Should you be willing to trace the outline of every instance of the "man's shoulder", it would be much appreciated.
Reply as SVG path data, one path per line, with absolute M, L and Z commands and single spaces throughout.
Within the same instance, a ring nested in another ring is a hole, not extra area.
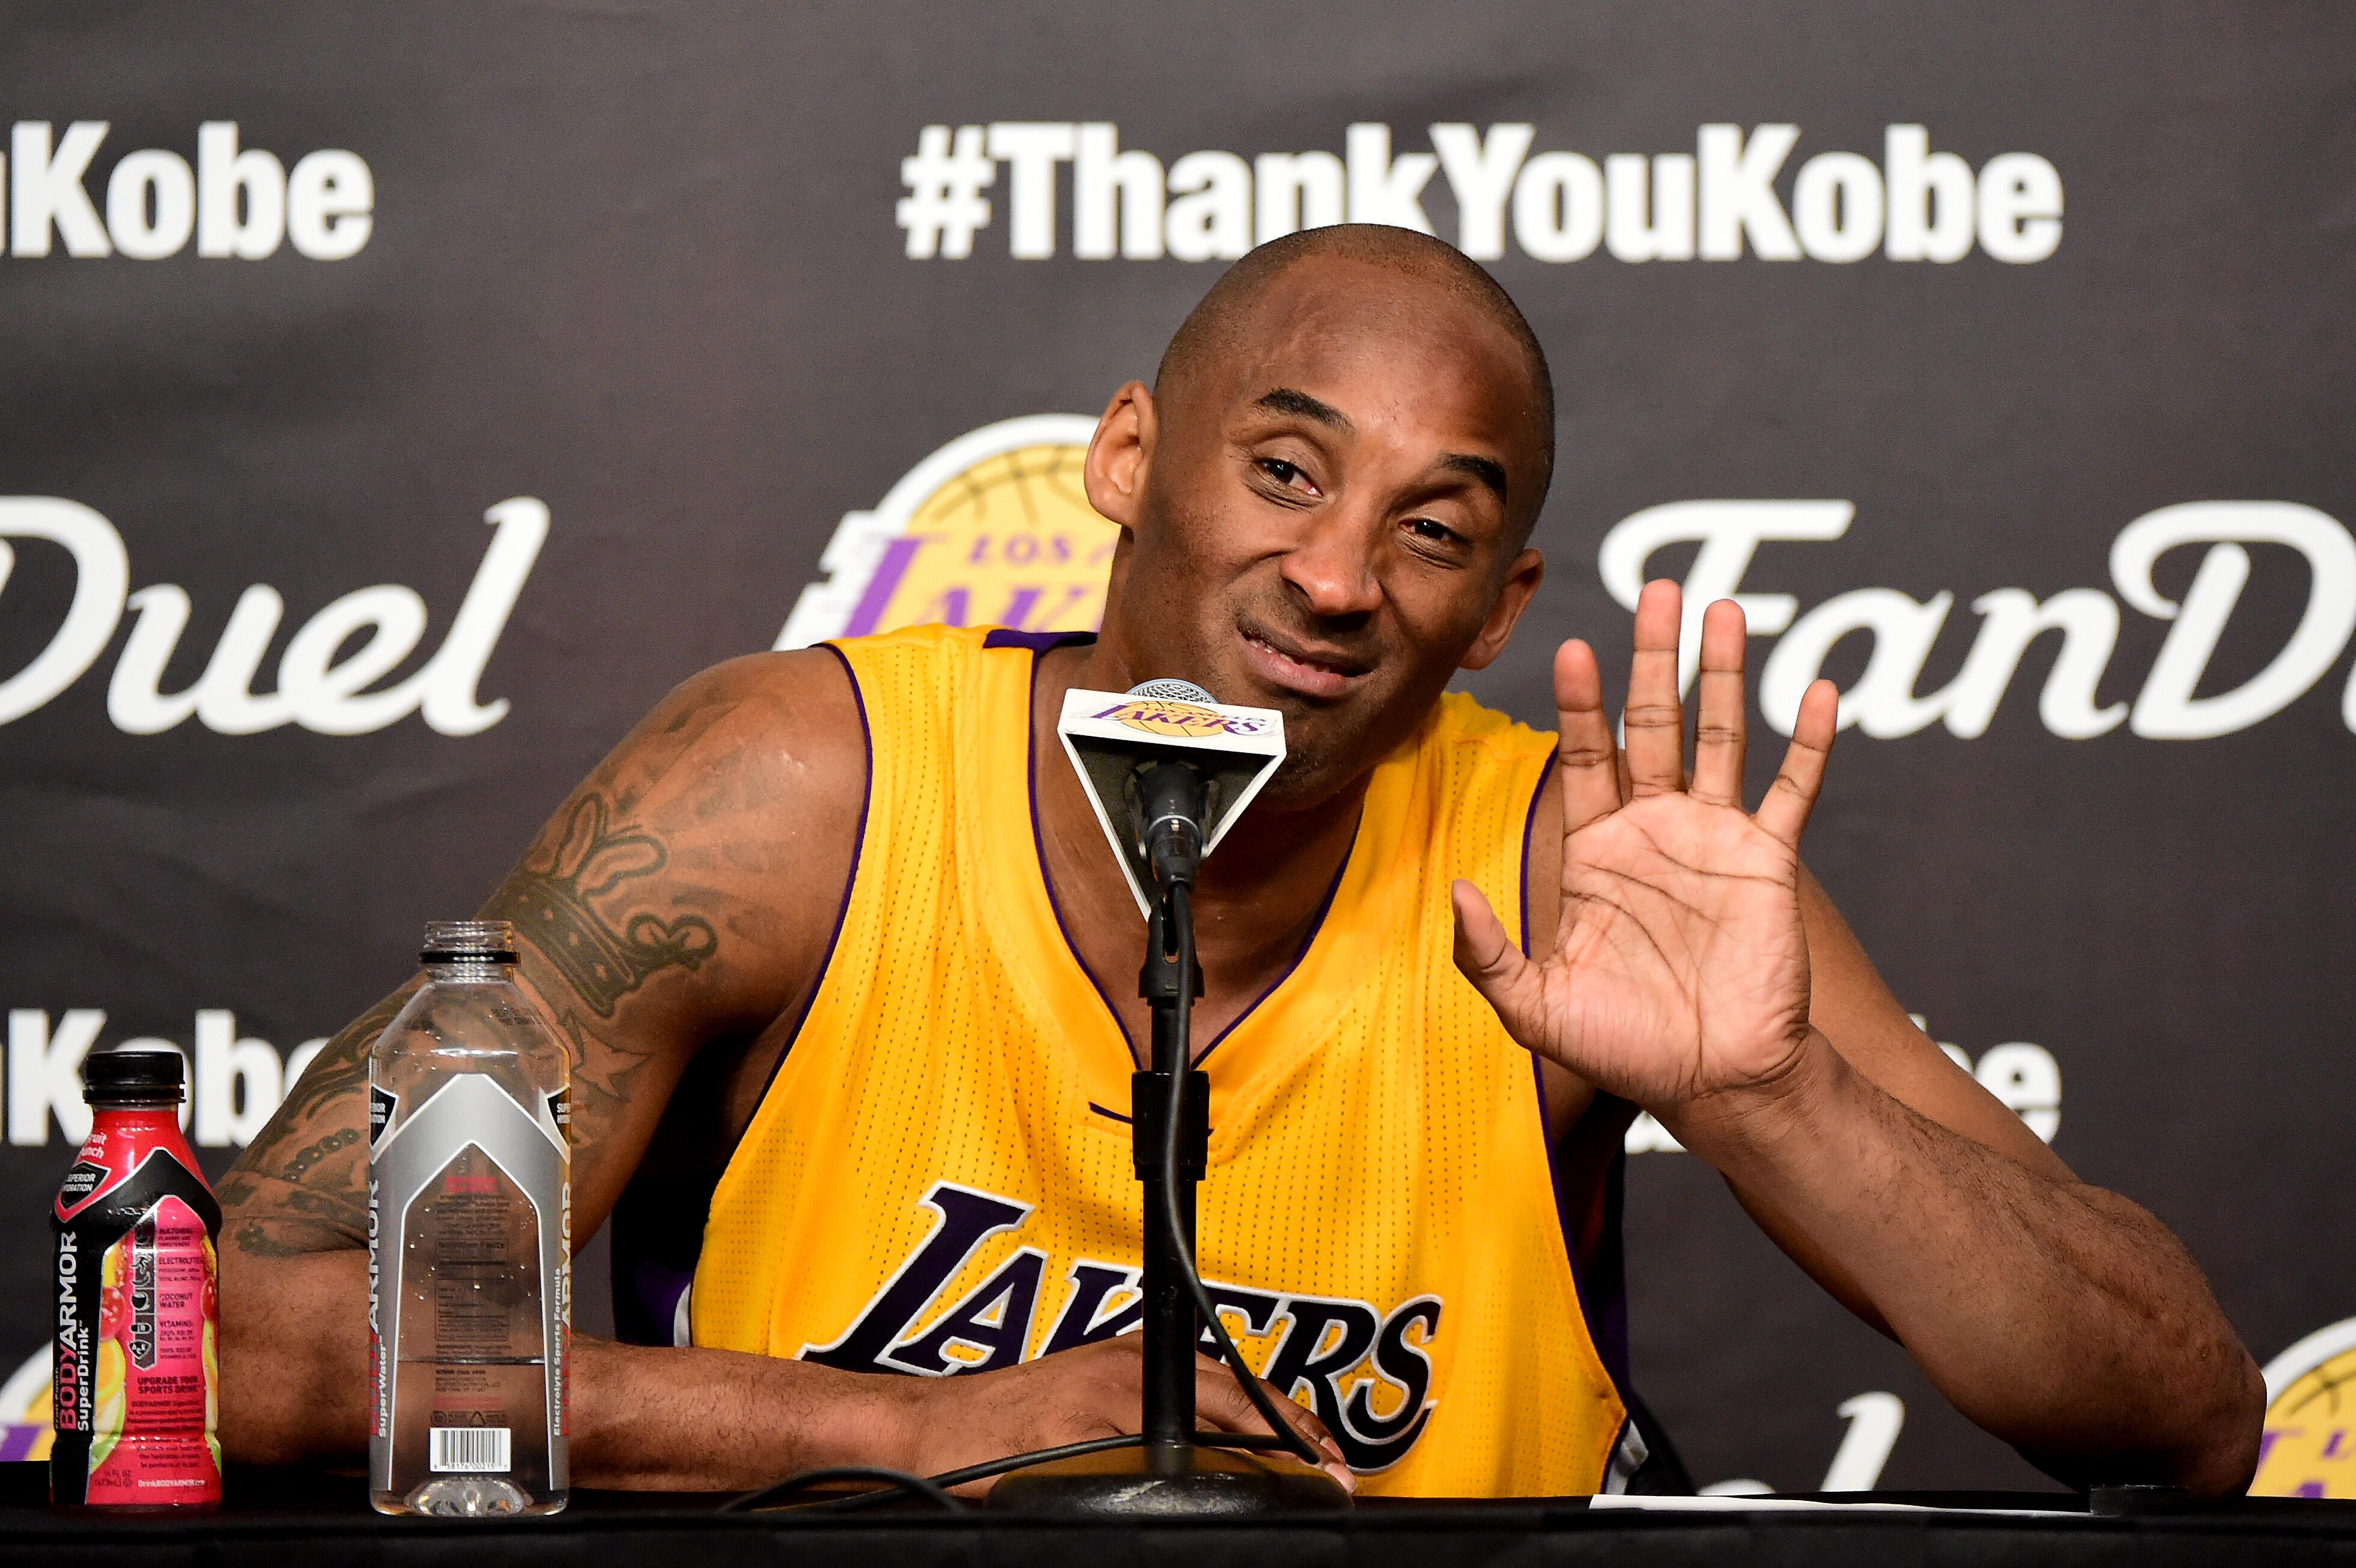
M 675 688 L 649 718 L 665 717 L 673 730 L 717 724 L 733 731 L 821 734 L 843 728 L 847 718 L 855 734 L 856 709 L 842 658 L 832 649 L 822 645 L 809 649 L 756 653 L 731 659 L 700 671 Z
M 804 799 L 834 794 L 855 797 L 864 784 L 865 747 L 858 701 L 841 659 L 830 650 L 819 648 L 745 655 L 706 668 L 680 683 L 641 721 L 605 766 L 648 779 L 727 777 L 755 795 L 785 789 Z
M 841 660 L 862 685 L 875 678 L 920 683 L 947 690 L 998 660 L 1033 658 L 1066 643 L 1087 639 L 1087 634 L 1036 633 L 988 625 L 969 627 L 928 623 L 873 634 L 833 639 L 819 646 Z
M 1031 650 L 1050 641 L 995 628 L 927 625 L 820 643 L 810 648 L 748 654 L 708 667 L 680 683 L 647 716 L 616 755 L 664 767 L 742 768 L 769 764 L 792 775 L 798 793 L 816 790 L 855 798 L 864 787 L 872 725 L 913 704 L 928 713 L 937 704 L 952 704 L 982 657 L 1010 641 Z

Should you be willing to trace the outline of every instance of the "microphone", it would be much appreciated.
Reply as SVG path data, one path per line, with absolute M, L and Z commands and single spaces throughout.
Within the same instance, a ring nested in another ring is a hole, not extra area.
M 1057 731 L 1143 914 L 1151 918 L 1153 888 L 1192 884 L 1202 862 L 1280 764 L 1285 754 L 1281 713 L 1272 710 L 1221 704 L 1199 685 L 1169 678 L 1143 682 L 1125 693 L 1074 689 L 1065 698 Z

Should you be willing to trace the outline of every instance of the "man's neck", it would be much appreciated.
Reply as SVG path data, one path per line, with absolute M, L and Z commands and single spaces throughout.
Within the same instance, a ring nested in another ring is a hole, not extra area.
M 1338 797 L 1310 810 L 1285 811 L 1260 800 L 1248 808 L 1205 865 L 1194 903 L 1206 994 L 1198 1007 L 1194 1036 L 1199 1050 L 1287 970 L 1303 948 L 1354 841 L 1366 781 L 1362 779 Z M 1128 980 L 1143 955 L 1144 928 L 1130 888 L 1055 732 L 1065 693 L 1075 687 L 1119 691 L 1131 684 L 1091 647 L 1042 654 L 1035 681 L 1032 737 L 1039 827 L 1051 886 L 1080 952 L 1128 1015 Z M 1144 1036 L 1130 1019 L 1132 1042 Z

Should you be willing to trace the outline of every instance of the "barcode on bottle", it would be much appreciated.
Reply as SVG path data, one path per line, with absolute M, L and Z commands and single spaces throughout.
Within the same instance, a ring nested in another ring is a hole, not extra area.
M 434 1472 L 507 1473 L 510 1467 L 509 1427 L 430 1427 L 430 1468 Z

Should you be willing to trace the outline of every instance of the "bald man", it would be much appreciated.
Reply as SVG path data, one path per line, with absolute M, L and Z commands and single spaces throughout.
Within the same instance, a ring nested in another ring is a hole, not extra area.
M 1961 1411 L 2059 1477 L 2241 1489 L 2256 1455 L 2261 1381 L 2185 1251 L 2149 1214 L 2084 1183 L 1910 1024 L 1795 854 L 1834 735 L 1835 693 L 1811 690 L 1781 773 L 1754 811 L 1742 800 L 1745 628 L 1731 603 L 1704 618 L 1696 752 L 1684 756 L 1675 585 L 1645 590 L 1619 750 L 1590 650 L 1572 640 L 1554 659 L 1559 736 L 1537 736 L 1444 689 L 1498 656 L 1543 571 L 1527 542 L 1553 467 L 1552 392 L 1540 347 L 1503 290 L 1451 248 L 1395 229 L 1333 228 L 1271 242 L 1230 269 L 1175 336 L 1155 382 L 1115 392 L 1087 453 L 1088 499 L 1121 530 L 1098 639 L 931 628 L 728 662 L 680 686 L 576 790 L 483 913 L 522 929 L 522 967 L 573 1048 L 575 1236 L 614 1216 L 631 1319 L 655 1345 L 578 1342 L 572 1462 L 586 1486 L 743 1488 L 819 1465 L 870 1464 L 924 1473 L 1138 1427 L 1138 1199 L 1128 1161 L 1128 1073 L 1147 1049 L 1143 921 L 1054 732 L 1065 693 L 1176 675 L 1285 716 L 1285 765 L 1205 868 L 1195 904 L 1205 985 L 1193 1035 L 1214 1095 L 1201 1260 L 1231 1330 L 1346 1485 L 1419 1495 L 1577 1493 L 1614 1486 L 1640 1459 L 1597 1241 L 1610 1158 L 1639 1106 L 1718 1169 L 1766 1232 L 1845 1305 L 1902 1343 Z M 365 1054 L 401 992 L 337 1036 L 225 1183 L 223 1434 L 235 1457 L 349 1460 L 365 1444 Z M 1241 1393 L 1206 1359 L 1197 1393 L 1207 1423 L 1259 1430 Z M 592 975 L 575 955 L 594 948 L 628 960 Z

